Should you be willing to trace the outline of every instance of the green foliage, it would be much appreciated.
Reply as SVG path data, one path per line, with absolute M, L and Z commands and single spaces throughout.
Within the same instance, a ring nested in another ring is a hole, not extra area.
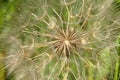
M 0 80 L 5 80 L 5 73 L 4 64 L 2 60 L 3 56 L 4 57 L 2 53 L 0 53 Z

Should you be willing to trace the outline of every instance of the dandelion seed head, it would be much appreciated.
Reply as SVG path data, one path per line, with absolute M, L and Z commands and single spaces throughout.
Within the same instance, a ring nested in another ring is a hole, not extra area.
M 18 20 L 18 22 L 11 25 L 14 26 L 12 25 L 18 26 L 12 31 L 16 30 L 14 34 L 14 37 L 8 50 L 6 59 L 5 64 L 6 62 L 6 67 L 8 70 L 10 75 L 12 73 L 16 75 L 16 80 L 30 80 L 30 78 L 33 80 L 60 80 L 67 79 L 72 76 L 69 75 L 72 75 L 75 79 L 76 80 L 83 80 L 85 79 L 90 80 L 86 77 L 88 77 L 91 70 L 93 69 L 97 74 L 92 74 L 95 78 L 95 80 L 97 80 L 99 76 L 96 77 L 96 75 L 102 74 L 103 70 L 109 67 L 110 66 L 109 64 L 105 62 L 106 58 L 107 58 L 109 63 L 110 57 L 113 57 L 113 54 L 110 54 L 110 50 L 109 50 L 112 43 L 114 43 L 112 39 L 116 39 L 114 38 L 118 36 L 116 35 L 111 35 L 113 30 L 119 29 L 118 27 L 119 23 L 119 19 L 114 21 L 112 17 L 106 16 L 107 12 L 111 6 L 112 0 L 101 0 L 103 1 L 96 0 L 98 1 L 92 0 L 55 0 L 29 0 L 25 3 L 23 7 L 21 3 L 22 9 L 22 14 L 17 12 L 18 16 L 19 17 L 13 17 L 16 19 L 13 22 Z M 105 50 L 107 46 L 107 53 Z M 31 77 L 27 76 L 31 74 Z M 30 6 L 30 8 L 25 6 Z M 104 68 L 103 66 L 108 66 Z M 105 77 L 106 75 L 108 73 L 105 73 Z M 100 80 L 104 79 L 102 77 Z M 20 27 L 19 29 L 18 27 L 19 25 Z M 8 39 L 7 37 L 8 41 L 11 41 Z M 83 70 L 85 70 L 84 72 L 83 74 Z M 87 65 L 87 70 L 86 68 Z
M 79 41 L 79 37 L 77 35 L 75 30 L 71 31 L 69 30 L 66 32 L 62 29 L 59 28 L 59 30 L 56 35 L 55 33 L 53 38 L 50 38 L 51 41 L 49 42 L 55 41 L 51 44 L 54 48 L 56 53 L 60 54 L 64 54 L 68 57 L 80 42 L 77 41 Z

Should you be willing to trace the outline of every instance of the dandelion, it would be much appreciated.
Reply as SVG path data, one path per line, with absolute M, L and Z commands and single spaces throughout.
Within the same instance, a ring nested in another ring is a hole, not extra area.
M 9 41 L 8 39 L 9 43 L 10 47 L 9 47 L 5 61 L 6 65 L 6 69 L 8 69 L 8 75 L 13 74 L 14 74 L 14 76 L 15 80 L 99 80 L 106 79 L 106 77 L 109 72 L 109 70 L 113 68 L 112 66 L 115 61 L 117 60 L 114 59 L 118 56 L 114 52 L 114 48 L 116 45 L 114 42 L 118 34 L 117 30 L 119 29 L 119 24 L 118 19 L 113 19 L 111 15 L 109 15 L 113 0 L 101 0 L 103 1 L 95 0 L 59 0 L 55 1 L 51 0 L 39 0 L 29 1 L 29 0 L 25 2 L 26 3 L 21 4 L 21 9 L 22 7 L 21 13 L 16 12 L 16 15 L 17 14 L 15 19 L 12 19 L 17 21 L 18 22 L 13 24 L 18 27 L 14 29 L 18 31 L 11 34 Z

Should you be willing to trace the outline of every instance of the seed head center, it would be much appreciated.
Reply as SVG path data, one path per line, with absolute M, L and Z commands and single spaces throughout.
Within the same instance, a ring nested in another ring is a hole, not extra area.
M 65 39 L 67 40 L 64 40 L 64 42 L 66 45 L 70 45 L 70 44 L 69 40 Z

